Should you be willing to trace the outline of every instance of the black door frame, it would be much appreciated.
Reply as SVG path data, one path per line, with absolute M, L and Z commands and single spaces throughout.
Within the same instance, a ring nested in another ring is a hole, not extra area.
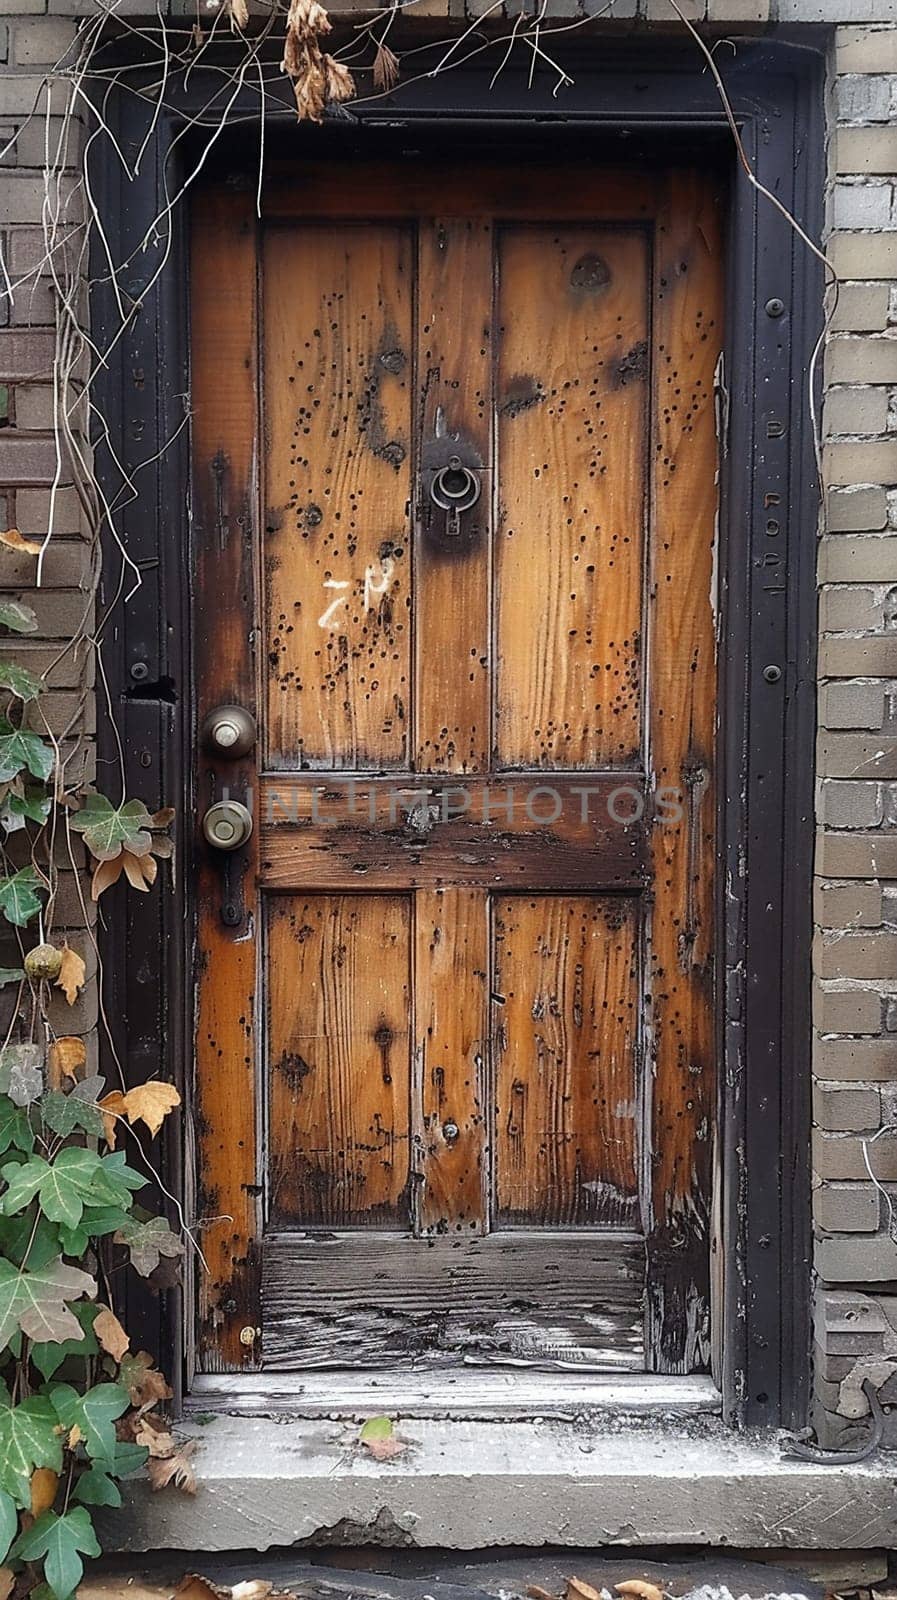
M 596 139 L 616 162 L 632 152 L 667 160 L 676 139 L 718 162 L 723 147 L 731 179 L 720 544 L 721 668 L 719 914 L 720 1187 L 721 1371 L 725 1416 L 734 1426 L 803 1426 L 808 1410 L 810 1327 L 809 1120 L 817 477 L 807 403 L 807 367 L 823 319 L 820 266 L 776 209 L 752 188 L 738 163 L 717 90 L 693 41 L 590 42 L 581 34 L 556 53 L 576 81 L 555 100 L 552 74 L 528 87 L 525 73 L 504 71 L 490 90 L 491 52 L 436 78 L 419 80 L 323 129 L 296 129 L 287 82 L 268 98 L 272 147 L 281 129 L 292 150 L 325 155 L 360 127 L 368 150 L 419 129 L 450 145 L 471 131 L 537 133 L 543 149 L 573 132 Z M 118 520 L 143 581 L 103 651 L 126 760 L 128 793 L 179 809 L 175 879 L 143 900 L 118 886 L 106 896 L 104 1000 L 120 1057 L 132 1082 L 156 1073 L 189 1091 L 193 987 L 189 867 L 193 848 L 191 638 L 189 516 L 187 210 L 172 209 L 169 236 L 147 251 L 137 250 L 148 225 L 183 181 L 202 134 L 187 127 L 223 101 L 222 78 L 199 66 L 187 82 L 171 80 L 150 159 L 132 183 L 105 152 L 92 175 L 117 260 L 132 252 L 128 289 L 140 306 L 94 387 L 115 451 L 143 489 Z M 757 176 L 818 238 L 823 199 L 822 40 L 807 48 L 806 29 L 798 49 L 785 38 L 742 41 L 722 69 L 745 149 Z M 137 1285 L 127 1310 L 133 1341 L 154 1351 L 182 1385 L 187 1313 L 178 1290 L 148 1294 Z M 137 65 L 104 112 L 124 150 L 137 151 L 154 109 L 132 90 L 155 76 Z M 181 1131 L 167 1132 L 163 1160 L 166 1186 L 183 1195 L 191 1163 L 188 1106 Z M 102 282 L 92 301 L 92 333 L 101 349 L 118 329 L 118 312 Z M 221 139 L 206 167 L 234 181 L 250 181 L 242 158 Z M 248 89 L 231 108 L 246 124 L 257 129 L 257 96 Z M 119 574 L 115 545 L 108 539 L 108 590 Z M 115 757 L 109 731 L 100 734 L 100 761 Z M 113 484 L 118 476 L 101 444 L 97 458 Z M 144 297 L 165 249 L 166 266 Z

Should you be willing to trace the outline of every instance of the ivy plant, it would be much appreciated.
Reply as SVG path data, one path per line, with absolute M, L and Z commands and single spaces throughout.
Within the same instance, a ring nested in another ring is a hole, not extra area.
M 0 1594 L 47 1600 L 73 1600 L 86 1559 L 100 1554 L 93 1512 L 122 1505 L 120 1481 L 148 1465 L 154 1488 L 171 1481 L 189 1490 L 195 1487 L 187 1452 L 178 1449 L 158 1408 L 172 1393 L 147 1352 L 135 1351 L 115 1310 L 113 1289 L 125 1264 L 146 1278 L 174 1271 L 183 1246 L 166 1221 L 137 1203 L 152 1173 L 146 1144 L 180 1100 L 174 1087 L 156 1081 L 123 1091 L 88 1073 L 84 1042 L 52 1026 L 54 989 L 74 1006 L 85 981 L 85 961 L 64 941 L 53 942 L 51 929 L 55 882 L 47 827 L 54 815 L 82 840 L 94 862 L 94 899 L 121 876 L 144 893 L 156 877 L 156 858 L 170 853 L 170 811 L 152 814 L 140 800 L 113 801 L 100 794 L 64 792 L 53 742 L 34 730 L 29 710 L 42 692 L 42 681 L 16 660 L 0 661 L 0 919 L 19 948 L 19 963 L 0 968 L 0 987 L 14 990 L 0 1055 Z M 20 601 L 1 600 L 0 621 L 18 635 L 35 631 L 34 614 Z M 139 1141 L 122 1150 L 124 1131 L 142 1122 Z

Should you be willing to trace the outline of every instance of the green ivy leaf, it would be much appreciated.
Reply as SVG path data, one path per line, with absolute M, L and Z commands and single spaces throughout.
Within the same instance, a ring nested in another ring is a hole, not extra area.
M 52 1131 L 66 1138 L 78 1127 L 90 1134 L 99 1137 L 103 1134 L 103 1119 L 95 1101 L 76 1092 L 84 1084 L 79 1084 L 70 1092 L 52 1091 L 44 1096 L 40 1104 L 40 1112 L 44 1122 Z M 95 1080 L 102 1084 L 102 1079 Z
M 0 1155 L 13 1148 L 28 1154 L 33 1150 L 35 1134 L 26 1110 L 18 1106 L 6 1095 L 0 1095 Z
M 143 1222 L 131 1216 L 119 1229 L 114 1236 L 114 1242 L 126 1246 L 129 1252 L 131 1263 L 140 1276 L 147 1277 L 158 1267 L 161 1257 L 175 1258 L 183 1253 L 183 1245 L 162 1217 L 155 1217 Z
M 44 884 L 33 867 L 26 867 L 13 874 L 0 879 L 0 911 L 11 924 L 24 927 L 40 908 L 39 892 L 44 892 Z
M 4 1561 L 18 1529 L 18 1514 L 14 1498 L 4 1490 L 0 1490 L 0 1562 Z
M 74 1229 L 81 1220 L 85 1205 L 107 1203 L 111 1186 L 102 1169 L 103 1161 L 95 1152 L 79 1146 L 68 1146 L 59 1152 L 52 1163 L 39 1156 L 34 1156 L 23 1165 L 6 1164 L 1 1171 L 9 1186 L 0 1203 L 6 1215 L 16 1214 L 38 1196 L 43 1214 L 52 1221 Z
M 0 782 L 8 782 L 25 769 L 35 777 L 45 781 L 50 777 L 55 765 L 55 755 L 51 747 L 35 732 L 16 728 L 5 718 L 0 718 Z
M 23 1400 L 13 1407 L 6 1401 L 0 1403 L 0 1487 L 25 1509 L 31 1509 L 30 1479 L 35 1467 L 47 1467 L 59 1472 L 62 1465 L 62 1442 L 57 1430 L 58 1418 L 48 1398 L 40 1395 Z
M 5 797 L 0 818 L 8 832 L 22 826 L 22 819 L 26 818 L 39 824 L 46 822 L 52 807 L 52 797 L 40 791 L 31 789 L 22 794 L 10 793 Z
M 6 689 L 24 701 L 34 700 L 43 690 L 44 686 L 41 680 L 17 662 L 13 661 L 0 661 L 0 690 Z
M 30 1042 L 6 1045 L 0 1051 L 0 1094 L 8 1096 L 17 1107 L 29 1106 L 43 1091 L 43 1052 L 39 1046 Z
M 17 633 L 24 634 L 34 634 L 38 628 L 38 621 L 33 609 L 21 602 L 3 597 L 0 601 L 0 623 Z
M 26 1259 L 30 1270 L 35 1270 L 45 1265 L 52 1259 L 65 1252 L 60 1242 L 60 1229 L 39 1214 L 38 1206 L 33 1205 L 24 1212 L 11 1218 L 0 1215 L 0 1255 L 9 1258 L 16 1266 L 22 1266 Z
M 12 983 L 22 981 L 25 977 L 24 968 L 6 968 L 0 967 L 0 987 L 6 986 Z
M 59 1421 L 68 1429 L 78 1425 L 89 1457 L 108 1470 L 114 1465 L 116 1440 L 114 1422 L 130 1407 L 131 1401 L 127 1390 L 115 1383 L 100 1383 L 81 1394 L 68 1384 L 56 1384 L 49 1391 L 49 1397 Z
M 92 794 L 86 797 L 81 809 L 70 818 L 70 828 L 83 834 L 85 843 L 93 856 L 99 861 L 115 859 L 125 849 L 135 855 L 145 855 L 150 849 L 153 840 L 148 830 L 152 825 L 152 818 L 143 802 L 136 800 L 128 801 L 115 808 L 104 795 Z
M 64 1225 L 60 1225 L 58 1232 L 60 1246 L 64 1255 L 81 1258 L 88 1248 L 92 1240 L 102 1238 L 114 1233 L 128 1222 L 129 1214 L 123 1207 L 91 1207 L 86 1208 L 81 1222 L 77 1228 L 68 1228 Z
M 43 1513 L 30 1528 L 19 1536 L 12 1549 L 12 1557 L 28 1562 L 44 1560 L 44 1575 L 55 1600 L 68 1600 L 77 1587 L 83 1574 L 82 1554 L 94 1557 L 102 1554 L 89 1514 L 83 1506 L 73 1506 L 61 1516 L 51 1510 Z
M 86 1504 L 119 1507 L 122 1503 L 121 1493 L 112 1478 L 125 1478 L 141 1468 L 146 1462 L 149 1452 L 145 1447 L 125 1442 L 116 1442 L 113 1464 L 107 1470 L 94 1464 L 78 1479 L 74 1491 L 74 1498 Z
M 365 1444 L 376 1441 L 382 1441 L 393 1438 L 394 1426 L 392 1421 L 387 1415 L 379 1415 L 368 1419 L 361 1428 L 359 1437 L 361 1442 Z
M 87 1359 L 98 1353 L 99 1347 L 93 1331 L 93 1323 L 98 1313 L 98 1307 L 92 1303 L 83 1303 L 73 1307 L 73 1312 L 82 1330 L 81 1337 L 54 1343 L 36 1343 L 31 1346 L 30 1359 L 47 1383 L 65 1360 L 71 1357 Z
M 37 1342 L 56 1342 L 80 1338 L 81 1330 L 71 1308 L 66 1302 L 95 1297 L 97 1286 L 95 1279 L 81 1269 L 70 1266 L 57 1258 L 34 1270 L 25 1270 L 0 1257 L 0 1346 L 7 1345 L 18 1327 L 28 1337 Z

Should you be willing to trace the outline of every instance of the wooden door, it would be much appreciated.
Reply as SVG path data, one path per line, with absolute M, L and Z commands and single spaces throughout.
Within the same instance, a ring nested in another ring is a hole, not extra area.
M 251 804 L 256 826 L 247 847 L 226 857 L 198 843 L 197 1216 L 209 1269 L 199 1282 L 204 1369 L 421 1366 L 468 1363 L 686 1372 L 706 1368 L 714 1094 L 713 951 L 716 455 L 713 384 L 721 337 L 721 254 L 716 203 L 704 177 L 682 170 L 651 179 L 587 168 L 438 167 L 408 159 L 402 165 L 296 166 L 269 184 L 260 224 L 252 192 L 210 188 L 195 205 L 192 285 L 198 713 L 235 701 L 257 716 L 258 743 L 240 759 L 198 755 L 198 813 L 226 794 Z

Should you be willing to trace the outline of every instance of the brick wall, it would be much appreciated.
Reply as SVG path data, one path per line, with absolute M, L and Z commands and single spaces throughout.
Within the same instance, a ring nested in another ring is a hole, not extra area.
M 833 23 L 828 111 L 829 184 L 827 221 L 830 256 L 842 282 L 826 350 L 824 426 L 827 489 L 819 551 L 820 613 L 817 879 L 815 897 L 813 1205 L 817 1274 L 816 1423 L 830 1443 L 864 1407 L 859 1381 L 870 1370 L 887 1396 L 897 1380 L 897 1247 L 889 1229 L 887 1195 L 897 1196 L 897 1136 L 871 1139 L 882 1127 L 897 1126 L 897 185 L 897 13 L 894 0 L 772 0 L 708 0 L 682 0 L 691 15 L 731 29 Z M 40 228 L 47 201 L 41 167 L 48 108 L 51 140 L 58 136 L 65 84 L 41 88 L 48 71 L 73 48 L 77 14 L 91 14 L 93 0 L 0 0 L 0 54 L 4 59 L 0 133 L 22 132 L 0 168 L 0 230 L 4 257 L 12 277 L 29 276 L 12 303 L 0 301 L 0 383 L 11 388 L 9 423 L 0 429 L 0 515 L 32 537 L 46 532 L 55 454 L 51 436 L 54 297 Z M 90 669 L 89 651 L 58 652 L 82 616 L 89 589 L 90 534 L 71 486 L 57 495 L 54 543 L 40 594 L 33 591 L 34 561 L 5 554 L 1 576 L 39 612 L 41 636 L 14 647 L 51 675 L 44 710 L 57 730 L 67 726 Z M 79 223 L 77 140 L 70 145 L 71 181 L 61 196 L 70 249 L 58 258 L 76 261 Z M 56 924 L 90 947 L 71 873 L 63 871 Z M 615 0 L 614 15 L 675 23 L 667 0 Z M 66 1029 L 89 1032 L 96 1018 L 96 992 L 90 985 Z M 462 17 L 461 0 L 419 0 L 420 14 Z M 548 14 L 571 16 L 594 0 L 548 0 Z M 83 735 L 72 759 L 90 761 L 90 702 Z M 139 0 L 120 0 L 129 16 L 140 10 Z M 353 0 L 338 0 L 333 9 L 354 9 Z M 42 115 L 28 123 L 36 98 Z M 884 1190 L 870 1180 L 867 1160 Z M 472 15 L 482 0 L 467 0 Z

